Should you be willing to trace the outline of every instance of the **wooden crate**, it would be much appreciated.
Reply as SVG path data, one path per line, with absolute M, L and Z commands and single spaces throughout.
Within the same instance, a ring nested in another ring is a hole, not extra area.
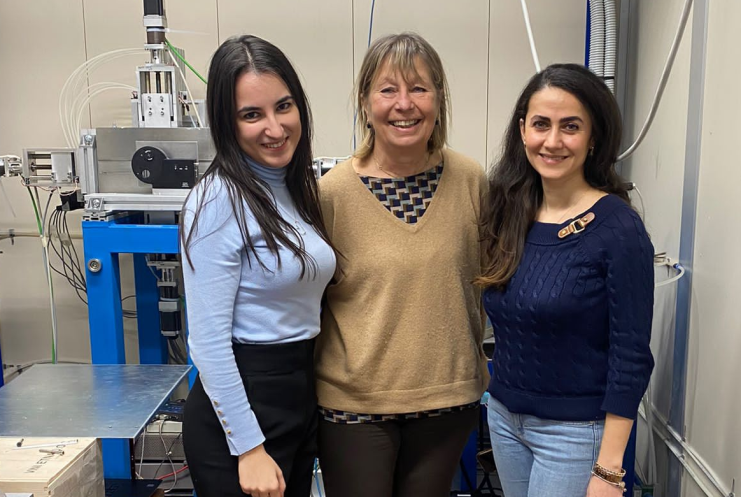
M 100 443 L 94 438 L 78 439 L 77 444 L 64 446 L 64 455 L 41 453 L 38 448 L 18 450 L 15 445 L 21 438 L 0 437 L 0 491 L 8 493 L 17 493 L 26 492 L 31 493 L 36 497 L 104 497 L 105 493 L 102 458 Z M 25 438 L 22 446 L 55 443 L 70 439 L 50 438 Z M 48 450 L 56 447 L 43 447 Z

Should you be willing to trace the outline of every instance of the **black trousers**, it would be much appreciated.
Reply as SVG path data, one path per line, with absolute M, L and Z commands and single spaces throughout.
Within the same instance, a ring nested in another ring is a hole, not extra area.
M 319 424 L 319 459 L 327 497 L 449 497 L 453 478 L 458 467 L 461 455 L 470 434 L 478 421 L 479 409 L 472 408 L 435 417 L 360 424 L 339 424 L 320 419 Z
M 250 402 L 265 437 L 264 448 L 282 470 L 286 485 L 285 497 L 306 497 L 310 496 L 314 461 L 317 451 L 317 410 L 313 361 L 314 340 L 293 343 L 269 345 L 252 345 L 234 344 L 233 348 L 239 371 Z M 184 412 L 183 439 L 186 458 L 198 497 L 243 497 L 238 476 L 238 458 L 230 454 L 223 428 L 198 376 L 187 399 Z

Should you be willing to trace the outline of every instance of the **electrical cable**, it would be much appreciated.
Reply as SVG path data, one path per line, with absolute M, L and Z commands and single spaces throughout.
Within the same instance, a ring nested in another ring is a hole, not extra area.
M 53 280 L 51 272 L 48 244 L 48 235 L 45 231 L 46 220 L 49 208 L 54 191 L 49 194 L 46 204 L 42 220 L 42 233 L 41 235 L 46 273 L 50 295 L 50 305 L 52 324 L 52 362 L 56 363 L 58 347 L 58 327 L 55 301 L 54 297 Z
M 124 89 L 133 92 L 137 90 L 135 87 L 129 85 L 119 84 L 111 84 L 109 85 L 98 89 L 86 96 L 78 106 L 79 110 L 74 121 L 74 129 L 80 130 L 80 123 L 82 119 L 82 114 L 84 113 L 86 105 L 99 94 L 106 91 Z M 76 146 L 74 140 L 71 146 Z M 74 108 L 73 110 L 73 116 L 74 114 Z
M 165 42 L 169 49 L 171 53 L 173 53 L 205 84 L 208 84 L 206 79 L 201 76 L 187 61 L 186 59 L 179 54 L 173 45 L 165 38 Z
M 170 455 L 172 447 L 174 444 L 174 440 L 171 444 L 169 450 L 164 439 L 162 430 L 164 425 L 164 420 L 160 420 L 159 431 L 159 437 L 163 444 L 163 447 L 165 451 L 165 455 L 170 463 L 174 477 L 174 481 L 172 487 L 164 493 L 169 493 L 177 484 L 178 479 L 177 474 L 174 463 L 171 458 Z
M 0 177 L 0 192 L 1 190 L 6 201 L 8 207 L 10 211 L 13 218 L 17 218 L 17 215 L 15 211 L 12 203 L 9 196 Z
M 163 446 L 165 446 L 165 459 L 164 457 L 155 471 L 153 477 L 157 479 L 157 474 L 163 465 L 166 459 L 171 463 L 172 469 L 174 473 L 175 471 L 174 464 L 171 459 L 169 455 L 173 446 L 182 436 L 182 432 L 178 433 L 177 437 L 174 438 L 170 445 L 169 450 L 166 446 L 164 439 L 162 435 L 162 428 L 165 420 L 160 420 L 160 438 L 163 443 Z M 165 493 L 169 493 L 174 487 L 177 483 L 177 477 L 171 488 L 165 491 Z
M 42 233 L 41 221 L 36 203 L 36 202 L 30 188 L 27 188 L 28 193 L 31 198 L 36 218 L 39 235 L 43 234 Z
M 317 490 L 319 497 L 323 497 L 318 477 L 319 467 L 319 463 L 317 458 L 315 458 L 314 465 L 314 479 Z
M 371 44 L 372 39 L 373 25 L 375 6 L 375 0 L 373 0 L 371 5 L 370 14 L 369 28 L 368 33 L 368 43 L 367 48 L 369 48 Z M 353 151 L 355 151 L 356 147 L 356 137 L 357 115 L 357 107 L 354 112 L 353 123 L 353 137 L 352 141 Z
M 372 39 L 373 24 L 374 16 L 375 4 L 375 0 L 372 0 L 370 15 L 369 27 L 368 38 L 368 47 L 370 47 Z
M 157 479 L 162 480 L 163 480 L 181 473 L 187 470 L 189 470 L 189 467 L 185 464 L 182 468 L 172 473 L 162 476 Z
M 645 218 L 645 208 L 644 201 L 642 195 L 640 191 L 635 183 L 633 183 L 632 189 L 635 190 L 639 198 L 641 206 L 641 218 Z
M 145 448 L 146 432 L 147 434 L 146 425 L 143 431 L 141 438 L 141 442 L 140 442 L 142 447 L 141 452 L 139 466 L 137 475 L 140 479 L 144 479 L 141 475 L 140 473 L 142 469 L 143 465 Z
M 643 140 L 654 118 L 660 102 L 669 77 L 690 12 L 692 4 L 692 0 L 686 0 L 679 23 L 670 51 L 663 69 L 659 84 L 658 86 L 646 120 L 635 141 L 628 149 L 618 156 L 617 161 L 621 161 L 632 155 Z
M 187 81 L 184 73 L 182 69 L 178 63 L 173 58 L 172 61 L 176 68 L 177 68 L 185 86 L 189 97 L 192 103 L 195 113 L 197 120 L 198 127 L 199 129 L 204 127 L 202 118 L 198 109 L 198 105 L 196 104 L 194 99 L 193 94 Z M 173 47 L 170 50 L 171 55 L 173 53 L 179 56 L 177 52 Z M 167 43 L 169 47 L 173 46 Z
M 64 272 L 57 271 L 52 265 L 53 270 L 65 278 L 75 291 L 78 297 L 83 303 L 87 305 L 87 300 L 80 295 L 80 291 L 87 293 L 85 281 L 78 276 L 73 265 L 67 262 L 65 255 L 64 244 L 62 237 L 56 225 L 55 219 L 59 217 L 59 213 L 55 210 L 52 215 L 49 222 L 50 230 L 53 223 L 53 225 L 61 245 L 61 254 L 57 248 L 53 241 L 54 237 L 53 231 L 48 237 L 49 245 L 62 263 L 62 269 Z
M 683 277 L 686 271 L 684 267 L 680 263 L 676 263 L 668 267 L 671 267 L 679 272 L 673 277 L 655 284 L 655 288 L 659 288 L 668 285 L 677 281 Z
M 58 108 L 59 117 L 65 139 L 68 146 L 72 147 L 76 145 L 75 133 L 73 115 L 73 109 L 71 103 L 73 96 L 82 91 L 91 74 L 96 67 L 104 63 L 112 61 L 118 58 L 134 55 L 142 55 L 146 52 L 141 48 L 129 48 L 116 50 L 98 55 L 84 62 L 73 71 L 65 82 L 60 93 Z
M 536 69 L 536 73 L 540 73 L 541 69 L 540 63 L 534 39 L 527 6 L 526 0 L 521 0 L 521 4 L 526 27 L 533 60 Z
M 31 197 L 37 221 L 37 225 L 39 230 L 39 234 L 42 245 L 42 257 L 49 290 L 50 306 L 52 325 L 52 362 L 56 363 L 57 326 L 56 317 L 56 310 L 54 300 L 53 285 L 51 271 L 48 254 L 48 248 L 45 237 L 44 229 L 44 225 L 39 215 L 39 210 L 41 203 L 38 192 L 38 188 L 34 188 L 35 200 L 33 193 Z M 51 198 L 54 193 L 50 193 L 44 213 L 45 218 Z M 30 186 L 29 191 L 30 194 Z
M 76 264 L 71 252 L 67 247 L 65 250 L 65 243 L 63 240 L 63 236 L 68 240 L 70 245 L 74 246 L 68 228 L 64 236 L 63 233 L 64 230 L 60 230 L 61 223 L 62 211 L 57 207 L 50 217 L 47 229 L 49 233 L 48 237 L 49 245 L 62 263 L 62 267 L 63 273 L 57 270 L 52 266 L 53 270 L 65 278 L 75 291 L 79 299 L 87 306 L 87 301 L 80 293 L 81 291 L 85 293 L 87 292 L 84 276 L 79 266 L 79 260 Z M 60 243 L 60 250 L 57 249 L 54 240 L 55 234 Z M 69 256 L 70 262 L 66 262 Z

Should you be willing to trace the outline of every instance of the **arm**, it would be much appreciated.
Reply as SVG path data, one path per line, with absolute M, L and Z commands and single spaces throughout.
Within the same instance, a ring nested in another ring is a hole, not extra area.
M 611 471 L 618 472 L 622 469 L 624 454 L 633 425 L 634 420 L 609 413 L 607 413 L 605 424 L 604 432 L 597 462 L 603 467 Z
M 606 469 L 615 472 L 621 472 L 625 449 L 633 426 L 633 420 L 609 413 L 607 413 L 603 437 L 597 462 L 601 466 Z M 591 476 L 587 490 L 586 497 L 623 497 L 623 492 L 621 488 L 606 482 L 595 476 Z
M 607 383 L 602 408 L 605 412 L 626 418 L 634 419 L 650 378 L 654 363 L 650 347 L 654 289 L 653 248 L 644 227 L 637 214 L 624 210 L 605 222 L 605 235 L 602 241 L 605 258 L 609 332 Z
M 606 254 L 608 306 L 609 312 L 609 340 L 607 386 L 602 408 L 607 412 L 603 437 L 597 462 L 605 469 L 617 472 L 621 471 L 624 454 L 639 404 L 648 384 L 654 363 L 649 344 L 650 340 L 653 306 L 653 248 L 640 219 L 632 213 L 617 216 L 610 223 L 609 239 L 603 240 Z M 589 497 L 622 495 L 620 489 L 592 476 L 587 493 Z
M 203 205 L 189 251 L 194 269 L 183 256 L 184 285 L 187 297 L 188 341 L 191 356 L 199 372 L 204 388 L 220 421 L 231 455 L 238 456 L 263 443 L 264 437 L 254 413 L 249 404 L 232 349 L 232 332 L 234 316 L 234 308 L 242 270 L 242 239 L 226 191 L 218 180 L 214 180 L 205 189 L 207 198 Z M 183 225 L 186 235 L 191 228 L 198 197 L 204 193 L 204 187 L 195 189 L 184 211 Z

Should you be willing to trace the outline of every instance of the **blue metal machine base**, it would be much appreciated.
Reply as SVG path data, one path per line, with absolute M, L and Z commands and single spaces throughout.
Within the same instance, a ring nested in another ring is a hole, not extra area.
M 166 364 L 168 355 L 167 342 L 159 330 L 158 295 L 155 277 L 146 264 L 146 254 L 177 254 L 179 250 L 178 225 L 145 225 L 143 215 L 134 215 L 109 221 L 82 221 L 82 229 L 86 272 L 92 363 L 97 364 L 126 364 L 125 354 L 119 264 L 119 253 L 134 253 L 137 318 L 139 342 L 140 364 Z M 103 440 L 104 474 L 106 478 L 132 478 L 131 440 Z

